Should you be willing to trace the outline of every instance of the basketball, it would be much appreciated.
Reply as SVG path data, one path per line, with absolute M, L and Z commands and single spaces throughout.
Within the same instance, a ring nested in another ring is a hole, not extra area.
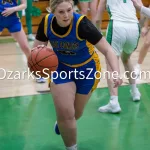
M 28 59 L 28 66 L 31 72 L 33 72 L 34 75 L 40 77 L 48 77 L 51 73 L 52 71 L 56 71 L 58 66 L 58 59 L 55 53 L 52 49 L 42 45 L 43 46 L 38 46 L 33 49 L 32 50 L 30 55 Z

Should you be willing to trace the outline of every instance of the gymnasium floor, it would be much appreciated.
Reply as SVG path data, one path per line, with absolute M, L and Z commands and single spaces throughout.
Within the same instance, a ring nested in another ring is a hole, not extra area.
M 28 78 L 17 80 L 0 79 L 0 146 L 0 150 L 65 150 L 60 136 L 55 135 L 53 128 L 56 118 L 52 99 L 47 84 L 38 84 L 32 79 L 28 80 Z M 133 102 L 129 93 L 129 87 L 128 83 L 125 79 L 123 85 L 119 89 L 119 100 L 123 111 L 119 114 L 105 114 L 97 112 L 98 107 L 107 103 L 109 98 L 108 90 L 106 80 L 101 80 L 100 84 L 93 94 L 85 110 L 83 117 L 78 122 L 78 140 L 79 150 L 149 150 L 150 148 L 150 79 L 143 79 L 138 81 L 138 86 L 142 95 L 140 102 Z M 16 43 L 4 43 L 0 45 L 0 78 L 3 76 L 3 72 L 2 68 L 8 71 L 23 71 L 27 70 L 26 61 L 24 56 Z M 142 67 L 144 71 L 150 70 L 149 64 L 150 52 L 149 52 Z M 132 55 L 133 64 L 135 64 L 139 52 L 137 51 Z M 104 57 L 100 54 L 103 71 L 105 71 L 105 64 Z M 124 70 L 121 63 L 121 72 L 123 73 Z M 139 45 L 140 48 L 142 39 Z M 32 42 L 29 43 L 32 47 Z

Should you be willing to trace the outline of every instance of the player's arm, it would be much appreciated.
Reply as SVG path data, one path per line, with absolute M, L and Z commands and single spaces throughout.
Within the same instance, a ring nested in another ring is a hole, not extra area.
M 140 17 L 139 24 L 141 28 L 144 26 L 146 19 L 146 17 L 142 14 L 140 14 Z
M 117 71 L 118 73 L 119 74 L 120 74 L 119 65 L 118 59 L 113 49 L 110 45 L 103 36 L 96 44 L 97 45 L 95 45 L 98 50 L 105 56 L 109 63 L 109 64 L 111 67 L 113 71 Z
M 103 54 L 104 54 L 104 55 L 108 61 L 109 64 L 113 71 L 116 71 L 118 73 L 118 77 L 120 75 L 119 64 L 118 59 L 114 52 L 112 48 L 106 40 L 98 30 L 91 22 L 92 21 L 88 20 L 85 16 L 81 21 L 78 28 L 78 34 L 81 39 L 85 39 L 86 40 L 92 44 L 95 45 L 98 50 Z M 116 86 L 118 86 L 120 84 L 121 80 L 117 80 Z
M 143 37 L 148 33 L 149 29 L 148 26 L 149 28 L 150 19 L 148 18 L 147 17 L 144 23 L 144 26 L 142 27 L 141 34 Z
M 141 9 L 141 14 L 145 15 L 146 17 L 150 18 L 150 8 L 149 8 L 142 6 Z
M 21 0 L 21 4 L 15 7 L 16 12 L 21 10 L 26 9 L 27 5 L 27 0 Z
M 5 8 L 5 9 L 2 13 L 2 15 L 6 17 L 14 13 L 15 12 L 17 12 L 21 10 L 26 9 L 27 6 L 26 1 L 27 0 L 21 0 L 21 4 L 17 6 L 13 7 Z
M 105 10 L 106 4 L 106 0 L 100 0 L 98 7 L 96 16 L 95 17 L 96 22 L 96 26 L 100 31 L 101 29 L 102 17 Z
M 150 8 L 148 8 L 144 6 L 143 5 L 142 1 L 140 0 L 132 0 L 133 3 L 137 10 L 138 10 L 142 13 L 141 14 L 145 15 L 145 16 L 150 18 Z
M 40 23 L 37 31 L 36 38 L 34 42 L 33 47 L 37 47 L 39 45 L 43 45 L 47 46 L 48 42 L 48 39 L 44 32 L 44 28 L 45 18 L 45 16 Z

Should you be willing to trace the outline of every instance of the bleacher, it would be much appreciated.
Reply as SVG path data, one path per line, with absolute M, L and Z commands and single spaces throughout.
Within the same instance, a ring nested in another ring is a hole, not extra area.
M 46 8 L 47 7 L 49 6 L 49 0 L 40 0 L 37 2 L 33 2 L 33 6 L 34 6 L 40 9 L 42 13 L 41 14 L 40 16 L 36 17 L 33 16 L 32 19 L 32 30 L 34 34 L 36 33 L 38 26 L 38 25 L 45 14 L 47 13 Z M 108 23 L 109 17 L 107 12 L 105 11 L 103 16 L 102 29 L 106 29 Z M 25 31 L 27 34 L 27 31 L 25 17 L 22 17 L 21 21 L 23 25 Z M 7 36 L 11 34 L 5 29 L 2 34 L 2 36 Z M 144 5 L 147 6 L 148 6 L 149 2 L 148 1 L 150 0 L 143 0 Z M 139 19 L 139 12 L 137 15 Z

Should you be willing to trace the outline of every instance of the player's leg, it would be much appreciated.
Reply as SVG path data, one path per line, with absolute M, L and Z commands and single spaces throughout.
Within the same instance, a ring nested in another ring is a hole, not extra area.
M 89 0 L 79 0 L 80 8 L 81 9 L 80 13 L 83 15 L 87 15 L 88 10 L 89 6 Z
M 70 83 L 60 84 L 56 84 L 52 83 L 51 86 L 51 91 L 54 101 L 57 117 L 57 123 L 63 140 L 67 150 L 77 150 L 77 133 L 76 120 L 80 118 L 81 117 L 86 104 L 88 101 L 91 95 L 91 91 L 90 93 L 86 95 L 80 94 L 75 94 L 76 92 L 76 86 L 74 82 L 68 82 Z
M 77 121 L 82 115 L 85 107 L 88 101 L 89 100 L 92 93 L 96 88 L 100 80 L 100 74 L 101 68 L 99 59 L 97 54 L 95 52 L 94 57 L 94 59 L 90 62 L 86 68 L 78 69 L 84 71 L 85 78 L 84 79 L 80 79 L 75 81 L 76 83 L 76 88 L 77 86 L 75 100 L 74 104 L 75 110 L 75 117 Z M 79 78 L 79 76 L 76 77 Z
M 115 52 L 118 57 L 118 62 L 119 60 L 119 56 L 121 55 L 123 48 L 122 49 L 125 39 L 124 35 L 124 31 L 122 27 L 123 26 L 119 26 L 119 22 L 111 21 L 110 21 L 107 29 L 106 38 L 107 40 L 113 48 Z M 107 76 L 107 82 L 110 94 L 110 96 L 109 103 L 107 105 L 100 107 L 99 107 L 98 111 L 101 112 L 117 113 L 121 111 L 121 109 L 118 100 L 118 88 L 114 88 L 113 80 L 112 71 L 111 67 L 109 66 L 107 61 L 106 59 L 107 69 L 108 73 L 106 74 Z
M 93 24 L 97 24 L 96 23 L 94 19 L 96 15 L 97 11 L 98 0 L 92 0 L 90 3 L 90 10 L 91 16 L 91 20 Z
M 121 110 L 118 100 L 118 88 L 114 88 L 113 79 L 112 73 L 113 73 L 111 68 L 108 64 L 107 59 L 106 61 L 107 67 L 107 71 L 109 72 L 106 77 L 107 77 L 107 82 L 110 94 L 110 99 L 108 104 L 104 106 L 100 107 L 99 107 L 98 111 L 101 112 L 105 112 L 103 113 L 107 112 L 114 113 L 119 113 Z M 119 57 L 118 58 L 119 60 Z
M 18 42 L 22 51 L 23 51 L 27 58 L 30 56 L 30 50 L 27 39 L 26 35 L 22 27 L 21 26 L 21 30 L 17 32 L 11 32 L 12 37 Z
M 150 29 L 147 35 L 142 48 L 141 49 L 138 61 L 138 64 L 142 64 L 147 53 L 150 47 Z
M 139 76 L 141 68 L 140 65 L 143 63 L 144 59 L 145 58 L 150 47 L 150 29 L 149 32 L 147 34 L 143 44 L 140 50 L 138 61 L 138 62 L 135 67 L 134 70 L 135 68 L 135 72 L 137 76 Z
M 9 23 L 8 29 L 12 36 L 19 44 L 22 51 L 23 51 L 27 58 L 28 58 L 30 54 L 30 50 L 27 39 L 26 35 L 24 31 L 21 23 L 18 17 L 16 16 L 18 15 L 15 15 L 11 16 L 9 19 L 8 17 Z
M 131 87 L 131 94 L 134 102 L 135 101 L 139 101 L 140 99 L 141 94 L 140 93 L 138 90 L 138 88 L 136 86 L 136 77 L 133 66 L 131 62 L 131 61 L 130 57 L 133 52 L 137 47 L 140 35 L 140 32 L 138 24 L 132 24 L 131 22 L 130 26 L 131 27 L 127 29 L 127 38 L 126 43 L 125 43 L 123 52 L 121 57 L 122 59 L 123 64 L 126 72 L 127 77 L 129 78 L 129 82 Z
M 134 72 L 133 73 L 134 69 L 132 63 L 131 64 L 130 54 L 125 54 L 127 53 L 123 52 L 121 57 L 122 59 L 123 64 L 126 72 L 127 77 L 128 77 L 131 88 L 131 92 L 130 90 L 133 100 L 134 101 L 139 101 L 140 99 L 141 94 L 140 93 L 137 87 L 136 86 L 136 78 L 135 80 L 136 76 Z
M 76 90 L 76 86 L 74 82 L 69 82 L 67 83 L 59 84 L 51 83 L 51 91 L 53 98 L 56 111 L 57 119 L 57 121 L 62 138 L 66 147 L 70 147 L 75 145 L 77 144 L 76 137 L 77 136 L 76 125 L 75 112 L 74 105 Z
M 76 144 L 76 120 L 80 118 L 82 116 L 84 108 L 88 101 L 91 95 L 91 92 L 96 88 L 99 81 L 100 80 L 95 78 L 95 74 L 96 70 L 100 70 L 100 64 L 98 59 L 98 55 L 96 54 L 94 58 L 94 59 L 98 61 L 91 61 L 88 66 L 86 65 L 85 67 L 77 68 L 76 67 L 77 71 L 81 71 L 81 69 L 84 73 L 84 79 L 79 79 L 80 75 L 80 72 L 77 76 L 75 75 L 74 74 L 70 77 L 73 78 L 76 76 L 75 80 L 75 84 L 74 82 L 68 82 L 64 84 L 51 84 L 51 92 L 53 96 L 56 109 L 56 110 L 58 125 L 55 126 L 55 130 L 57 126 L 57 128 L 60 132 L 66 146 L 67 147 L 73 147 L 69 149 L 71 150 L 75 150 Z M 91 68 L 93 69 L 91 73 L 89 75 L 88 73 L 91 72 L 86 68 Z M 54 79 L 54 82 L 59 83 L 57 82 L 63 81 L 58 78 L 56 82 Z M 86 79 L 87 74 L 90 76 L 87 76 L 91 79 Z M 59 129 L 58 128 L 59 125 Z
M 74 108 L 75 106 L 75 117 L 77 121 L 82 115 L 85 107 L 87 103 L 90 98 L 91 94 L 91 91 L 90 93 L 86 95 L 80 94 L 76 94 L 75 99 Z

